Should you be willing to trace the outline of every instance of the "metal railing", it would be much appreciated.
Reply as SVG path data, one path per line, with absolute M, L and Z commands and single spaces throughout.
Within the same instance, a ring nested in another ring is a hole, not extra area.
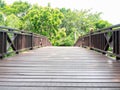
M 2 58 L 6 55 L 10 53 L 15 52 L 17 55 L 20 51 L 25 50 L 27 50 L 32 49 L 36 47 L 38 47 L 51 46 L 51 44 L 47 37 L 40 35 L 39 35 L 32 33 L 24 31 L 23 31 L 16 29 L 5 27 L 1 27 L 0 25 L 0 58 Z
M 89 34 L 79 37 L 79 38 L 75 44 L 75 46 L 79 46 L 88 47 L 91 49 L 93 49 L 103 53 L 103 54 L 107 54 L 110 55 L 115 56 L 117 60 L 120 59 L 120 24 L 119 24 L 117 25 L 116 25 L 106 28 L 98 30 L 94 32 L 90 32 Z

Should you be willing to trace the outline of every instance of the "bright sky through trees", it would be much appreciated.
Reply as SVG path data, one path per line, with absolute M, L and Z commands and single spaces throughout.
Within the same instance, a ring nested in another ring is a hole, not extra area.
M 37 3 L 42 6 L 47 6 L 48 3 L 51 3 L 51 7 L 57 7 L 61 8 L 63 7 L 68 8 L 81 10 L 82 9 L 92 9 L 93 12 L 102 12 L 103 14 L 101 15 L 104 20 L 108 20 L 110 23 L 115 24 L 119 24 L 120 22 L 120 11 L 119 13 L 120 4 L 119 6 L 120 0 L 23 0 L 21 1 L 26 1 L 32 4 Z M 8 3 L 9 4 L 17 0 L 5 0 L 7 4 Z

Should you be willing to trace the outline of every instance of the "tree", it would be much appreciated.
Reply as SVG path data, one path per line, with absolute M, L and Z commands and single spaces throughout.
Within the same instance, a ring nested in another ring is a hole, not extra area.
M 68 9 L 63 8 L 59 10 L 64 14 L 64 19 L 62 21 L 62 25 L 61 23 L 60 28 L 66 28 L 66 33 L 68 37 L 67 37 L 65 38 L 68 38 L 69 36 L 70 39 L 67 40 L 71 40 L 69 41 L 73 43 L 72 44 L 75 42 L 76 38 L 80 37 L 79 36 L 89 32 L 89 30 L 91 27 L 95 29 L 96 29 L 96 28 L 95 24 L 101 19 L 100 17 L 101 13 L 96 13 L 98 12 L 94 13 L 91 13 L 91 10 L 79 10 L 81 11 L 77 10 L 73 10 L 73 11 L 69 9 Z M 71 36 L 70 38 L 69 35 L 70 36 Z M 73 37 L 72 39 L 71 37 Z
M 64 28 L 59 29 L 56 33 L 56 35 L 51 37 L 52 38 L 51 41 L 54 46 L 59 46 L 63 45 L 64 42 L 63 42 L 66 37 L 66 31 L 65 33 L 66 29 Z
M 2 12 L 0 12 L 0 25 L 4 25 L 4 16 Z
M 44 35 L 48 37 L 54 46 L 55 45 L 61 45 L 59 46 L 66 45 L 64 46 L 68 45 L 69 46 L 74 44 L 77 38 L 81 35 L 83 35 L 89 32 L 90 28 L 93 28 L 94 30 L 103 28 L 107 27 L 111 25 L 108 21 L 102 20 L 100 16 L 102 14 L 97 12 L 93 13 L 92 13 L 90 9 L 86 10 L 74 10 L 62 8 L 60 9 L 51 7 L 50 3 L 49 2 L 47 7 L 43 7 L 36 4 L 32 6 L 29 3 L 21 1 L 16 1 L 12 4 L 10 5 L 6 5 L 6 3 L 2 0 L 0 0 L 0 25 L 5 25 L 13 28 L 17 28 L 27 30 L 35 33 Z
M 11 6 L 10 5 L 6 5 L 3 9 L 2 7 L 2 11 L 5 15 L 6 16 L 13 14 L 16 14 L 16 9 L 15 8 L 11 8 Z
M 58 28 L 61 23 L 61 19 L 63 18 L 63 14 L 58 10 L 60 9 L 53 9 L 50 7 L 34 7 L 30 9 L 24 18 L 25 23 L 24 26 L 25 24 L 25 29 L 29 30 L 36 33 L 42 34 L 48 36 L 51 41 L 51 36 L 54 36 L 58 30 Z M 28 27 L 30 26 L 31 28 Z
M 31 5 L 29 3 L 20 1 L 16 1 L 11 5 L 6 5 L 2 8 L 1 9 L 3 13 L 4 11 L 4 14 L 8 15 L 15 14 L 15 15 L 20 17 L 24 15 L 30 7 Z
M 66 34 L 68 35 L 74 30 L 72 30 L 75 26 L 74 27 L 76 18 L 76 13 L 73 12 L 69 9 L 62 8 L 62 9 L 59 10 L 64 14 L 64 19 L 63 19 L 61 24 L 60 27 L 61 28 L 66 28 Z
M 0 0 L 0 8 L 2 8 L 6 5 L 4 0 Z
M 18 15 L 19 14 L 20 15 L 21 14 L 25 14 L 31 6 L 29 3 L 20 1 L 15 1 L 11 6 L 11 8 L 15 9 L 15 13 Z
M 22 26 L 22 22 L 21 21 L 16 15 L 12 14 L 10 15 L 8 15 L 5 22 L 5 25 L 9 27 L 21 29 Z
M 112 24 L 107 21 L 103 20 L 99 20 L 99 21 L 95 23 L 95 25 L 96 29 L 100 29 L 108 27 L 112 25 Z

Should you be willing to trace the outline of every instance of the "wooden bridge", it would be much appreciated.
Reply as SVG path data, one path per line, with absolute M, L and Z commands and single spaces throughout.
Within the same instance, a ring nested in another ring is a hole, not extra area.
M 0 90 L 120 90 L 120 64 L 119 60 L 111 59 L 114 58 L 119 59 L 119 36 L 120 32 L 119 29 L 119 25 L 118 25 L 103 29 L 97 32 L 92 32 L 89 34 L 85 36 L 79 38 L 75 45 L 76 47 L 52 47 L 49 41 L 46 37 L 33 34 L 28 32 L 20 31 L 15 30 L 13 33 L 13 29 L 1 27 L 2 29 L 0 32 L 0 55 L 2 59 L 1 58 L 0 65 Z M 11 57 L 3 58 L 5 57 L 11 53 L 12 52 L 18 54 Z M 29 51 L 25 51 L 23 50 L 27 50 L 30 49 Z M 37 47 L 41 47 L 42 48 L 37 48 Z M 82 47 L 78 47 L 78 46 L 82 46 Z M 81 48 L 83 47 L 87 47 L 85 48 Z M 95 42 L 92 41 L 94 40 Z

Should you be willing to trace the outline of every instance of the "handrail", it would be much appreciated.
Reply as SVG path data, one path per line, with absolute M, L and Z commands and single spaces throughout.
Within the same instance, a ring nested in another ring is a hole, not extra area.
M 105 28 L 94 31 L 96 32 L 100 32 L 104 30 L 107 30 L 115 28 L 120 27 L 120 24 L 116 24 L 118 25 L 115 25 Z
M 12 52 L 13 54 L 13 52 L 17 54 L 21 51 L 23 50 L 27 50 L 32 49 L 36 47 L 38 47 L 51 46 L 51 44 L 47 37 L 46 37 L 42 35 L 35 34 L 30 32 L 17 29 L 7 27 L 1 26 L 0 27 L 0 58 L 2 58 L 6 55 Z
M 89 33 L 89 34 L 79 37 L 79 38 L 75 44 L 75 46 L 89 47 L 91 49 L 96 50 L 104 54 L 108 54 L 114 56 L 116 56 L 116 59 L 119 60 L 120 58 L 120 24 L 118 24 L 107 28 L 105 28 L 92 32 Z

